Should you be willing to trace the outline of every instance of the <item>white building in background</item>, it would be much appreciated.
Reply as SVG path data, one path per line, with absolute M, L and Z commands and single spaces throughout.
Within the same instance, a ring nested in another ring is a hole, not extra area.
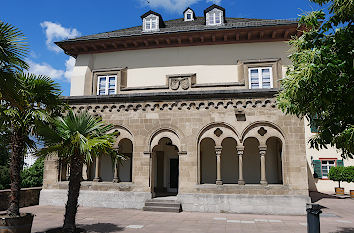
M 28 151 L 25 156 L 24 159 L 24 168 L 28 168 L 32 166 L 35 162 L 37 159 L 36 155 L 35 157 L 33 153 L 34 152 Z

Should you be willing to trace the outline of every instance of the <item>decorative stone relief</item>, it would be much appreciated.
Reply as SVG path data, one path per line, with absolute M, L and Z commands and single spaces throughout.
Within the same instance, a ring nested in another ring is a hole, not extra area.
M 214 132 L 214 134 L 218 137 L 220 137 L 223 133 L 223 131 L 219 128 L 217 128 Z
M 171 75 L 167 76 L 167 82 L 170 89 L 175 91 L 180 90 L 189 90 L 194 83 L 195 85 L 195 74 L 182 74 L 180 75 Z
M 265 130 L 264 127 L 261 127 L 258 131 L 258 133 L 262 136 L 264 136 L 267 132 L 266 128 Z

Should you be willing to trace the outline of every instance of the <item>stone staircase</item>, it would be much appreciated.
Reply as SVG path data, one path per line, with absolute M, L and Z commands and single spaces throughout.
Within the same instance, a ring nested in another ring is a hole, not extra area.
M 163 200 L 155 198 L 155 199 L 146 200 L 145 205 L 143 208 L 144 211 L 148 211 L 165 212 L 171 212 L 178 213 L 182 211 L 181 204 L 181 203 L 176 200 Z

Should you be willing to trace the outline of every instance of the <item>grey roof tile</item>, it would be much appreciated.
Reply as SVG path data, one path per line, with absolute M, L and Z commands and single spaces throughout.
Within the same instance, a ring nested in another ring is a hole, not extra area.
M 277 26 L 282 25 L 296 24 L 299 22 L 295 20 L 282 20 L 260 19 L 234 18 L 226 18 L 226 23 L 222 25 L 216 26 L 209 26 L 205 25 L 205 17 L 198 17 L 193 21 L 185 22 L 183 18 L 173 20 L 165 21 L 165 27 L 155 32 L 142 32 L 142 26 L 138 26 L 134 27 L 96 34 L 79 37 L 62 41 L 61 42 L 93 40 L 100 39 L 118 38 L 123 37 L 138 36 L 156 34 L 162 34 L 182 32 L 203 31 L 225 29 L 239 29 L 253 27 Z

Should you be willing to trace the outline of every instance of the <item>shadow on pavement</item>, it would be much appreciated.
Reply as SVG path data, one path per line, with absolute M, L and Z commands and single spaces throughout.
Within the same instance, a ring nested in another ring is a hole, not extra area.
M 313 191 L 309 193 L 311 200 L 312 203 L 314 203 L 320 200 L 325 198 L 334 199 L 344 199 L 349 198 L 345 196 L 341 197 L 335 195 L 331 195 L 319 192 Z
M 108 223 L 96 223 L 94 224 L 89 224 L 91 225 L 85 224 L 79 224 L 77 225 L 78 227 L 75 232 L 75 233 L 90 232 L 105 232 L 105 233 L 121 231 L 125 229 L 122 227 L 120 227 L 114 224 Z M 48 229 L 47 231 L 41 232 L 35 232 L 38 233 L 64 233 L 66 232 L 62 231 L 62 228 L 56 228 L 52 229 Z
M 334 232 L 337 233 L 353 233 L 354 232 L 354 228 L 349 228 L 345 227 L 343 228 L 342 226 L 342 228 Z

